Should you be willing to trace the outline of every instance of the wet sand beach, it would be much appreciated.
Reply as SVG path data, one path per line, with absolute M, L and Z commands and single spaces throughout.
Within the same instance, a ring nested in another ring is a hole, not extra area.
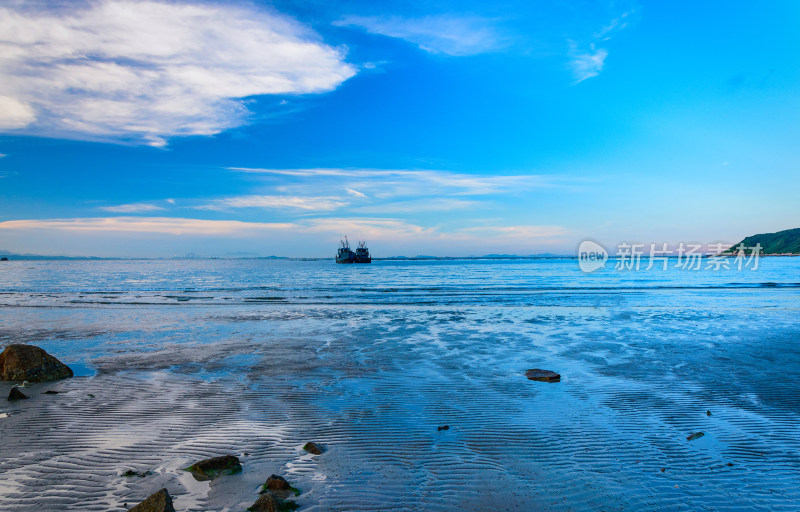
M 585 287 L 571 286 L 575 270 L 569 263 L 380 264 L 348 276 L 317 262 L 254 263 L 259 286 L 244 286 L 247 264 L 199 263 L 187 270 L 165 264 L 143 270 L 117 262 L 115 287 L 104 281 L 111 267 L 74 266 L 39 283 L 49 263 L 36 263 L 1 285 L 0 346 L 23 342 L 43 347 L 76 370 L 74 378 L 22 388 L 30 399 L 0 405 L 0 509 L 9 511 L 74 510 L 126 510 L 162 487 L 169 489 L 178 511 L 242 511 L 255 502 L 259 487 L 272 473 L 283 476 L 302 493 L 294 499 L 303 510 L 795 510 L 800 498 L 800 328 L 796 262 L 783 257 L 751 281 L 673 276 L 666 282 L 625 282 L 601 276 Z M 197 460 L 223 454 L 239 455 L 244 471 L 201 483 L 183 469 Z M 560 372 L 560 383 L 533 382 L 524 376 L 529 367 Z M 169 287 L 164 276 L 186 283 L 188 274 L 199 282 L 238 282 L 242 286 Z M 301 450 L 306 441 L 318 441 L 327 451 L 315 456 Z M 339 286 L 349 289 L 349 301 L 339 302 Z M 152 475 L 121 477 L 127 469 Z M 0 391 L 7 395 L 12 383 L 1 383 Z

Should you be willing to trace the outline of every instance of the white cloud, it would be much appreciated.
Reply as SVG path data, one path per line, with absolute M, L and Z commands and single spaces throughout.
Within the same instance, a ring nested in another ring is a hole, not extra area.
M 318 36 L 286 16 L 244 5 L 156 1 L 100 0 L 66 12 L 54 9 L 37 10 L 23 7 L 0 8 L 0 130 L 21 129 L 25 133 L 142 141 L 163 146 L 167 137 L 178 135 L 208 135 L 246 123 L 248 112 L 240 98 L 268 94 L 318 93 L 331 90 L 356 73 L 354 68 L 345 62 L 343 52 L 320 42 Z
M 349 194 L 358 198 L 367 198 L 367 196 L 361 192 L 350 188 L 345 188 L 346 192 Z
M 501 48 L 507 44 L 493 26 L 495 21 L 486 18 L 449 15 L 435 15 L 419 18 L 405 18 L 394 16 L 374 17 L 360 16 L 347 16 L 335 22 L 334 25 L 360 28 L 371 34 L 377 34 L 409 41 L 427 52 L 458 56 L 474 55 L 493 51 Z
M 570 53 L 571 60 L 570 64 L 575 78 L 575 84 L 598 75 L 602 70 L 608 53 L 605 49 L 597 48 L 593 42 L 587 50 L 580 50 L 573 44 Z
M 522 225 L 524 226 L 488 226 L 465 228 L 460 231 L 465 233 L 498 238 L 517 238 L 526 239 L 545 238 L 562 236 L 568 234 L 567 230 L 560 226 Z
M 353 208 L 352 210 L 361 213 L 391 214 L 400 213 L 438 212 L 469 209 L 477 209 L 486 204 L 478 201 L 469 201 L 452 198 L 426 198 L 404 201 L 398 201 L 375 205 L 365 206 Z
M 149 203 L 133 203 L 131 204 L 127 204 L 112 206 L 99 207 L 98 209 L 105 211 L 116 213 L 131 213 L 161 210 L 165 208 Z
M 0 222 L 0 229 L 7 230 L 47 230 L 90 233 L 95 232 L 140 233 L 181 235 L 240 235 L 253 234 L 260 231 L 277 231 L 295 228 L 294 224 L 286 223 L 263 223 L 182 218 L 150 217 L 108 217 L 104 218 L 45 219 L 37 220 L 19 220 Z
M 0 95 L 0 130 L 14 129 L 26 127 L 35 120 L 36 116 L 32 107 L 12 97 Z
M 349 233 L 360 239 L 383 240 L 395 240 L 399 237 L 409 237 L 436 233 L 436 228 L 425 228 L 400 219 L 327 218 L 320 218 L 307 221 L 304 231 L 315 233 Z
M 348 203 L 340 198 L 332 197 L 279 196 L 273 195 L 248 195 L 214 200 L 210 203 L 196 207 L 197 209 L 212 210 L 222 210 L 232 208 L 256 208 L 279 209 L 285 208 L 308 211 L 331 211 L 347 205 Z
M 309 169 L 274 169 L 232 167 L 228 169 L 241 172 L 259 174 L 270 174 L 300 178 L 306 183 L 311 177 L 318 186 L 331 187 L 331 183 L 346 189 L 357 190 L 362 194 L 370 193 L 372 196 L 383 199 L 396 196 L 446 195 L 485 195 L 517 191 L 534 188 L 549 188 L 557 185 L 561 178 L 544 175 L 496 175 L 464 174 L 447 171 L 431 170 L 361 169 L 339 169 L 335 168 Z

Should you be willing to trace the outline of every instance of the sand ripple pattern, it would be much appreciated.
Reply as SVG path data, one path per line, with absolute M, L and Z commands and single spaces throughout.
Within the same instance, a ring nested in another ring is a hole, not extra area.
M 0 511 L 123 511 L 162 486 L 171 489 L 178 511 L 242 511 L 256 499 L 258 486 L 272 473 L 282 474 L 303 493 L 296 499 L 304 511 L 581 511 L 588 510 L 797 511 L 800 499 L 800 291 L 790 287 L 691 289 L 521 291 L 487 301 L 473 288 L 471 299 L 452 301 L 452 289 L 406 292 L 398 288 L 385 301 L 364 305 L 232 301 L 226 305 L 187 301 L 172 305 L 119 303 L 76 305 L 61 295 L 49 299 L 33 298 L 0 307 L 0 344 L 34 341 L 78 369 L 78 378 L 28 388 L 29 400 L 0 405 Z M 241 456 L 243 473 L 199 483 L 182 469 L 196 460 L 226 453 Z M 528 382 L 523 371 L 536 366 L 561 372 L 561 383 Z M 307 455 L 300 447 L 310 439 L 328 447 L 322 456 Z M 120 476 L 127 469 L 154 473 L 141 478 Z M 695 431 L 706 435 L 688 442 Z

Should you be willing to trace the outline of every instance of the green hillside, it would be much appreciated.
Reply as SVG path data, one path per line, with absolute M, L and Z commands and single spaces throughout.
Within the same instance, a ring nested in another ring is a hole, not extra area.
M 784 254 L 789 253 L 796 254 L 800 254 L 800 228 L 796 228 L 773 233 L 758 234 L 747 237 L 739 243 L 735 244 L 731 249 L 733 252 L 741 244 L 748 248 L 754 247 L 759 243 L 762 248 L 762 254 Z

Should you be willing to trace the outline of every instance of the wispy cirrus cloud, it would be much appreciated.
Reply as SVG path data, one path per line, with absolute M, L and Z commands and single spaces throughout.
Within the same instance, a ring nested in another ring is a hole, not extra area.
M 434 227 L 423 227 L 402 219 L 380 218 L 361 218 L 357 217 L 345 218 L 330 217 L 306 220 L 305 226 L 300 230 L 313 233 L 350 233 L 362 238 L 377 240 L 397 239 L 399 237 L 419 236 L 425 234 L 432 234 L 438 230 Z
M 343 51 L 323 44 L 315 33 L 288 17 L 247 4 L 227 4 L 198 1 L 173 2 L 169 1 L 97 0 L 62 9 L 41 3 L 16 3 L 0 9 L 0 130 L 14 130 L 37 135 L 58 135 L 87 139 L 131 140 L 162 146 L 168 137 L 182 135 L 210 135 L 247 122 L 249 112 L 241 98 L 258 95 L 319 93 L 332 90 L 357 72 L 345 61 Z
M 588 48 L 581 50 L 573 43 L 570 50 L 570 63 L 576 84 L 590 78 L 597 76 L 602 70 L 608 53 L 605 49 L 597 48 L 594 43 L 590 44 Z
M 359 198 L 367 198 L 366 194 L 354 189 L 345 187 L 345 191 L 350 195 Z
M 465 228 L 459 231 L 469 234 L 494 237 L 499 238 L 514 238 L 530 240 L 538 238 L 543 238 L 563 236 L 569 233 L 564 227 L 552 225 L 523 225 L 521 226 L 485 226 Z
M 358 28 L 370 33 L 406 40 L 416 45 L 421 49 L 430 53 L 443 54 L 451 56 L 467 56 L 490 52 L 500 49 L 508 44 L 506 37 L 502 35 L 496 27 L 496 20 L 481 17 L 446 14 L 441 14 L 415 18 L 406 18 L 398 16 L 347 16 L 333 23 L 338 26 Z
M 97 207 L 101 210 L 114 213 L 128 213 L 147 212 L 160 210 L 164 210 L 163 207 L 150 203 L 132 203 L 128 204 L 124 204 L 120 205 Z
M 629 20 L 634 11 L 629 11 L 623 13 L 594 34 L 590 42 L 580 43 L 574 40 L 568 40 L 570 64 L 576 84 L 593 77 L 598 76 L 603 69 L 608 52 L 605 48 L 598 47 L 599 45 L 610 40 L 615 34 L 629 26 Z
M 196 209 L 213 210 L 222 210 L 236 208 L 250 208 L 283 209 L 310 211 L 331 211 L 348 205 L 348 202 L 336 197 L 285 196 L 277 195 L 247 195 L 213 200 L 209 203 L 195 207 Z
M 23 231 L 42 230 L 93 233 L 105 232 L 126 233 L 143 233 L 154 234 L 215 236 L 226 235 L 244 235 L 266 230 L 270 231 L 292 229 L 296 225 L 289 223 L 264 223 L 184 218 L 156 217 L 101 217 L 93 218 L 19 220 L 0 222 L 0 230 L 16 230 Z
M 307 179 L 311 178 L 327 187 L 332 183 L 349 190 L 358 190 L 359 194 L 382 198 L 407 195 L 411 196 L 443 194 L 452 195 L 485 195 L 536 188 L 550 188 L 558 186 L 564 179 L 555 176 L 531 174 L 507 175 L 494 175 L 468 174 L 437 170 L 369 169 L 316 168 L 308 169 L 277 169 L 230 167 L 229 169 L 239 172 L 293 177 Z
M 470 209 L 478 209 L 487 205 L 484 202 L 451 198 L 424 198 L 405 201 L 395 201 L 376 205 L 353 207 L 352 211 L 364 214 L 385 214 L 408 213 L 435 212 L 440 212 Z

